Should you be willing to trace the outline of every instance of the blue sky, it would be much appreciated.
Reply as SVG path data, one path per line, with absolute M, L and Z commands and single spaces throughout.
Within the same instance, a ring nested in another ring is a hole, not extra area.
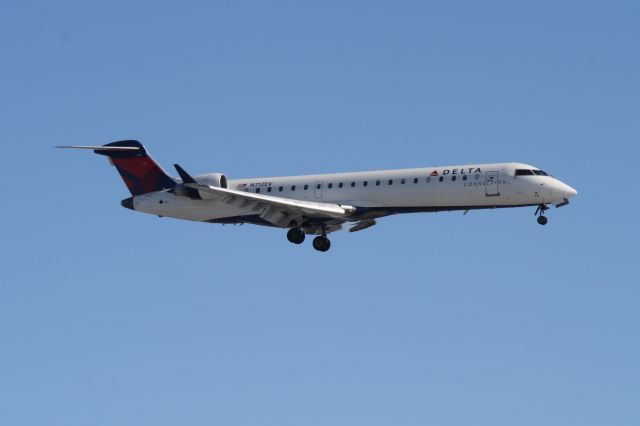
M 4 225 L 0 275 L 0 424 L 13 425 L 426 425 L 637 425 L 640 418 L 640 316 L 637 277 L 638 238 L 636 185 L 640 108 L 639 4 L 635 2 L 174 2 L 25 2 L 4 3 L 0 15 L 0 126 L 5 182 L 0 216 Z M 222 171 L 231 178 L 517 160 L 537 165 L 580 191 L 570 206 L 550 212 L 547 228 L 536 224 L 532 209 L 392 216 L 364 232 L 334 234 L 332 251 L 322 254 L 287 242 L 283 231 L 249 226 L 221 226 L 162 219 L 125 210 L 118 203 L 129 194 L 112 167 L 93 153 L 53 151 L 58 144 L 100 144 L 125 138 L 139 139 L 167 170 L 176 161 L 192 173 Z

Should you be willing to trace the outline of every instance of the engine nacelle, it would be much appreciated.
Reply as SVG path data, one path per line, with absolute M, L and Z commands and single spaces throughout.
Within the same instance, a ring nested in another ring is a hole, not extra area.
M 209 173 L 193 176 L 194 180 L 199 183 L 215 187 L 227 188 L 228 184 L 227 179 L 225 175 L 221 173 Z M 202 191 L 198 191 L 202 199 L 211 199 L 216 197 L 212 194 L 207 192 Z
M 194 180 L 199 183 L 211 186 L 219 187 L 223 188 L 227 188 L 227 179 L 225 175 L 221 173 L 209 173 L 203 174 L 193 176 Z

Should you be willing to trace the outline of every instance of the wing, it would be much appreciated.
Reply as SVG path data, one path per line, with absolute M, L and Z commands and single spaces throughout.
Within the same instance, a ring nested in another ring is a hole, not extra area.
M 329 203 L 322 203 L 305 201 L 246 192 L 196 183 L 183 183 L 183 186 L 210 194 L 207 198 L 221 201 L 230 204 L 237 204 L 239 208 L 251 208 L 260 213 L 260 217 L 279 227 L 287 227 L 293 221 L 302 224 L 309 222 L 326 222 L 338 224 L 348 221 L 350 216 L 356 209 L 351 206 Z

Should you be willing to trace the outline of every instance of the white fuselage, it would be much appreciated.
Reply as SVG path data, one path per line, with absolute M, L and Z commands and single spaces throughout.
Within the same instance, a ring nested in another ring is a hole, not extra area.
M 353 220 L 385 216 L 390 214 L 427 211 L 458 210 L 555 204 L 561 204 L 577 193 L 573 188 L 529 165 L 518 163 L 496 163 L 362 172 L 240 179 L 228 180 L 228 188 L 243 191 L 292 199 L 352 206 L 356 208 Z M 206 221 L 227 223 L 250 222 L 249 218 L 256 214 L 255 207 L 232 205 L 219 201 L 194 200 L 187 197 L 181 197 L 167 191 L 161 191 L 135 196 L 133 200 L 135 210 L 157 215 L 197 221 Z M 528 170 L 532 174 L 516 175 Z

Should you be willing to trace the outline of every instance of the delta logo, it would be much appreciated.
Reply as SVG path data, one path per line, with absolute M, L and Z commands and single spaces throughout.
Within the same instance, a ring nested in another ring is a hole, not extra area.
M 457 175 L 476 174 L 481 173 L 481 168 L 468 167 L 470 168 L 448 169 L 444 169 L 441 174 L 446 175 L 452 174 L 453 175 Z M 437 170 L 433 170 L 430 175 L 432 177 L 437 177 L 441 175 Z

